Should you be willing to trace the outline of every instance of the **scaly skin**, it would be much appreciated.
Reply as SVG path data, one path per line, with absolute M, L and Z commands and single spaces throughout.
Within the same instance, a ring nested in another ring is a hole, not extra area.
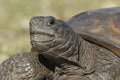
M 19 53 L 11 57 L 3 62 L 0 66 L 0 80 L 52 80 L 53 71 L 52 70 L 52 64 L 50 69 L 50 67 L 48 67 L 48 65 L 51 66 L 47 63 L 47 66 L 46 63 L 47 61 L 45 61 L 44 57 L 43 57 L 37 54 L 39 53 L 35 52 L 25 52 L 23 53 Z
M 120 58 L 118 57 L 108 50 L 96 44 L 94 44 L 91 42 L 86 41 L 83 39 L 73 31 L 70 27 L 70 25 L 60 20 L 55 19 L 54 17 L 49 16 L 45 17 L 40 16 L 36 17 L 33 17 L 30 22 L 30 38 L 31 40 L 32 50 L 39 51 L 41 54 L 42 55 L 48 59 L 53 63 L 56 65 L 56 71 L 55 75 L 54 80 L 120 80 Z

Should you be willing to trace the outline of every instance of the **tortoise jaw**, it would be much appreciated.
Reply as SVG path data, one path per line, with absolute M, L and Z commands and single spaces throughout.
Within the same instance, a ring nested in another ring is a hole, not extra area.
M 54 34 L 51 34 L 43 32 L 36 32 L 34 33 L 30 32 L 31 37 L 32 41 L 38 42 L 41 43 L 46 43 L 50 42 L 54 40 L 55 36 Z

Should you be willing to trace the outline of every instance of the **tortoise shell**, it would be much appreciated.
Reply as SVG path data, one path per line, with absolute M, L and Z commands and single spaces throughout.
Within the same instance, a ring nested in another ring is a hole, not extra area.
M 120 57 L 120 7 L 115 7 L 113 8 L 106 8 L 94 10 L 84 12 L 77 15 L 71 18 L 66 22 L 69 24 L 70 24 L 74 31 L 82 37 L 82 38 L 97 44 L 104 47 L 108 49 L 114 53 L 118 56 Z

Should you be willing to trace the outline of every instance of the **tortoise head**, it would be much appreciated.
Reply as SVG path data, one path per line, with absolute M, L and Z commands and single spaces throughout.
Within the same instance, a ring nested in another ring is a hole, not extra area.
M 53 18 L 55 17 L 49 16 L 44 17 L 42 16 L 35 16 L 37 17 L 33 17 L 30 21 L 30 39 L 32 47 L 33 50 L 37 50 L 42 52 L 45 51 L 46 51 L 59 45 L 69 40 L 70 41 L 72 41 L 73 40 L 71 35 L 73 34 L 73 31 L 68 24 L 60 20 Z

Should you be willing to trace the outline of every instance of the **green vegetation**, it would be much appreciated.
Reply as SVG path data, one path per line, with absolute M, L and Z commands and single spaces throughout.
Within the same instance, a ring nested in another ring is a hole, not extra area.
M 120 1 L 118 0 L 23 0 L 0 0 L 0 59 L 1 61 L 14 54 L 21 51 L 30 51 L 31 46 L 30 48 L 29 33 L 29 21 L 32 16 L 42 15 L 43 16 L 47 16 L 49 15 L 54 16 L 61 19 L 66 20 L 70 17 L 83 11 L 87 10 L 100 8 L 104 7 L 117 6 L 120 4 Z

